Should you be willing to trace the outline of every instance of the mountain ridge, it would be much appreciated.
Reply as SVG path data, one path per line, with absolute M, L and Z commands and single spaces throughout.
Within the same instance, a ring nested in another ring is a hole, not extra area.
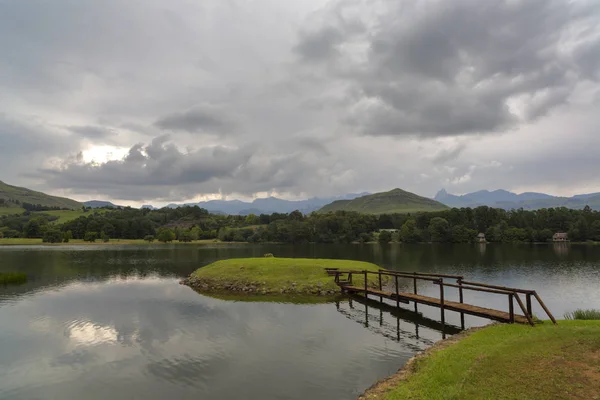
M 544 208 L 548 208 L 565 207 L 575 209 L 582 209 L 587 205 L 596 210 L 600 210 L 600 193 L 581 194 L 568 197 L 555 196 L 543 193 L 533 192 L 525 192 L 519 194 L 502 189 L 492 190 L 494 191 L 482 190 L 461 195 L 456 195 L 448 193 L 445 189 L 441 189 L 434 197 L 434 199 L 450 207 L 468 207 L 472 208 L 482 206 L 501 208 L 506 210 L 522 208 L 528 210 L 534 210 Z
M 321 208 L 318 212 L 353 211 L 363 213 L 375 214 L 392 213 L 402 213 L 428 211 L 437 211 L 447 209 L 447 206 L 437 201 L 397 188 L 386 192 L 381 192 L 367 195 L 352 199 L 346 199 L 335 201 Z
M 50 195 L 23 187 L 10 185 L 0 180 L 0 199 L 4 200 L 3 204 L 6 206 L 20 207 L 21 203 L 26 203 L 48 207 L 56 207 L 70 209 L 77 209 L 83 207 L 83 204 L 74 200 L 68 198 Z

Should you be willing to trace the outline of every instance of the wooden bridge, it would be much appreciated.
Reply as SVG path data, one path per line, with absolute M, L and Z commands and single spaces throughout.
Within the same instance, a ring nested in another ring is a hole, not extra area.
M 400 303 L 409 304 L 410 302 L 441 308 L 441 323 L 445 324 L 445 310 L 456 311 L 461 314 L 461 325 L 464 325 L 464 315 L 467 314 L 506 323 L 518 323 L 534 325 L 534 317 L 532 311 L 532 299 L 536 300 L 555 325 L 556 321 L 535 290 L 529 290 L 513 288 L 469 281 L 465 281 L 463 276 L 457 275 L 424 273 L 418 272 L 409 273 L 388 270 L 370 271 L 344 271 L 337 269 L 327 269 L 328 274 L 335 277 L 335 281 L 340 287 L 342 291 L 351 294 L 363 294 L 366 298 L 370 295 L 379 297 L 381 302 L 384 298 L 396 301 L 396 307 L 400 307 Z M 508 312 L 478 306 L 465 303 L 463 294 L 465 290 L 505 295 L 508 297 Z M 427 281 L 439 286 L 439 297 L 426 296 L 418 293 L 417 281 Z M 408 278 L 413 280 L 414 292 L 400 292 L 399 283 L 400 278 Z M 459 302 L 445 300 L 445 287 L 458 288 Z M 359 275 L 364 279 L 364 284 L 353 285 L 353 277 Z M 369 275 L 378 275 L 378 285 L 369 284 Z M 394 289 L 390 290 L 387 283 L 394 280 Z M 443 279 L 450 279 L 455 280 L 457 284 L 447 283 Z M 523 314 L 515 313 L 515 302 Z M 526 302 L 525 305 L 520 296 L 524 294 Z M 382 285 L 385 280 L 387 285 Z

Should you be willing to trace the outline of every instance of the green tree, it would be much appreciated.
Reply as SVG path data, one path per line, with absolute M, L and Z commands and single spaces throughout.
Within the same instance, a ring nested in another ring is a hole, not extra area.
M 469 243 L 474 241 L 477 234 L 475 230 L 469 229 L 462 225 L 456 225 L 452 227 L 451 234 L 450 238 L 452 242 L 457 243 Z
M 549 229 L 542 229 L 544 230 L 537 231 L 536 238 L 537 241 L 542 242 L 546 242 L 551 240 L 553 235 L 552 231 Z
M 45 218 L 41 217 L 34 217 L 27 222 L 24 227 L 24 231 L 25 237 L 30 238 L 41 238 L 45 229 L 44 229 L 48 222 Z
M 373 241 L 373 235 L 370 233 L 364 232 L 360 234 L 358 240 L 361 243 L 367 243 Z
M 148 235 L 144 237 L 144 240 L 150 243 L 154 242 L 155 238 L 153 235 Z
M 83 240 L 87 242 L 95 242 L 98 238 L 98 233 L 96 232 L 86 232 Z
M 179 233 L 178 240 L 181 242 L 192 242 L 193 239 L 191 231 L 187 229 L 182 229 Z
M 65 243 L 69 243 L 69 242 L 73 237 L 72 231 L 70 230 L 67 231 L 63 233 L 62 241 Z
M 400 238 L 402 242 L 409 243 L 415 243 L 421 241 L 421 237 L 420 232 L 417 227 L 415 219 L 408 219 L 402 226 L 400 233 Z
M 431 241 L 436 242 L 447 242 L 449 239 L 450 228 L 447 220 L 440 217 L 436 217 L 431 219 L 429 226 L 429 232 L 431 236 Z
M 43 235 L 42 240 L 45 243 L 58 243 L 62 242 L 62 239 L 63 235 L 61 231 L 55 228 L 51 228 L 46 230 Z
M 600 220 L 593 221 L 590 227 L 590 235 L 592 239 L 592 240 L 599 241 L 600 241 Z
M 166 243 L 171 242 L 176 239 L 176 236 L 173 230 L 165 228 L 161 229 L 157 232 L 157 240 L 162 241 L 160 242 Z
M 392 234 L 388 231 L 384 230 L 384 231 L 379 232 L 379 236 L 378 239 L 379 243 L 386 244 L 390 242 L 392 238 Z
M 103 242 L 106 243 L 110 241 L 110 236 L 108 235 L 103 231 L 102 230 L 100 237 Z
M 248 225 L 256 225 L 260 223 L 260 221 L 259 217 L 254 214 L 250 213 L 252 214 L 248 214 L 245 219 L 245 224 Z

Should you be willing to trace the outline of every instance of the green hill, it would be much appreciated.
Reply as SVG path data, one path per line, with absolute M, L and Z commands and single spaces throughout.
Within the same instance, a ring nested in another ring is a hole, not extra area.
M 427 198 L 399 189 L 394 189 L 388 192 L 377 193 L 360 197 L 352 200 L 339 200 L 325 206 L 318 211 L 320 212 L 353 211 L 363 213 L 375 214 L 392 213 L 403 213 L 425 211 L 435 211 L 447 209 L 448 207 L 434 200 Z
M 0 182 L 0 215 L 4 209 L 13 211 L 21 209 L 20 205 L 23 203 L 37 204 L 49 207 L 56 207 L 72 209 L 80 209 L 83 205 L 80 203 L 71 199 L 53 196 L 25 188 L 9 185 L 1 181 Z

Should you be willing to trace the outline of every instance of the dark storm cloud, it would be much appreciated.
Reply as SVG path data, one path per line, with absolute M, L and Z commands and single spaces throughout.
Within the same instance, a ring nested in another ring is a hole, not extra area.
M 123 159 L 110 161 L 101 164 L 91 163 L 65 162 L 60 169 L 45 169 L 41 171 L 59 187 L 68 187 L 70 182 L 76 182 L 78 187 L 92 188 L 98 185 L 104 187 L 115 185 L 125 187 L 132 185 L 147 186 L 161 186 L 195 184 L 203 183 L 211 179 L 227 176 L 232 174 L 246 163 L 252 154 L 250 149 L 229 149 L 221 146 L 207 147 L 193 152 L 182 152 L 173 143 L 169 142 L 167 136 L 162 136 L 154 139 L 149 145 L 136 144 L 132 147 Z
M 35 176 L 44 179 L 51 187 L 64 188 L 75 188 L 74 193 L 90 193 L 107 194 L 114 198 L 136 201 L 158 199 L 173 201 L 194 197 L 199 193 L 241 194 L 251 196 L 256 193 L 276 190 L 297 191 L 305 184 L 313 185 L 322 183 L 323 178 L 316 171 L 320 166 L 316 161 L 325 162 L 329 156 L 323 147 L 309 148 L 304 146 L 314 147 L 310 140 L 300 139 L 292 144 L 276 143 L 272 145 L 250 145 L 232 148 L 223 146 L 208 146 L 193 150 L 181 151 L 167 135 L 155 138 L 150 144 L 139 143 L 131 147 L 122 159 L 98 163 L 94 161 L 87 162 L 78 154 L 66 160 L 58 167 L 40 169 Z M 299 146 L 303 150 L 295 151 Z
M 229 115 L 223 108 L 207 105 L 201 105 L 185 111 L 173 113 L 165 116 L 157 120 L 153 125 L 165 130 L 184 131 L 193 133 L 196 132 L 222 134 L 230 133 L 234 128 L 235 124 L 233 116 Z
M 477 132 L 497 132 L 524 122 L 531 122 L 557 106 L 567 103 L 577 84 L 584 80 L 599 80 L 597 68 L 600 62 L 599 3 L 555 0 L 503 1 L 458 0 L 454 1 L 391 2 L 372 2 L 381 5 L 383 11 L 374 16 L 368 34 L 356 41 L 354 32 L 331 34 L 333 26 L 338 27 L 335 16 L 325 20 L 319 32 L 310 36 L 301 36 L 297 48 L 320 49 L 315 42 L 320 36 L 322 48 L 330 49 L 335 38 L 336 48 L 346 47 L 347 64 L 337 70 L 327 69 L 331 79 L 348 80 L 356 102 L 342 121 L 368 135 L 405 135 L 438 136 Z M 361 43 L 364 48 L 364 62 L 352 62 L 354 48 Z M 340 6 L 356 2 L 339 1 Z M 328 57 L 341 57 L 329 51 Z M 326 55 L 325 51 L 314 54 Z

